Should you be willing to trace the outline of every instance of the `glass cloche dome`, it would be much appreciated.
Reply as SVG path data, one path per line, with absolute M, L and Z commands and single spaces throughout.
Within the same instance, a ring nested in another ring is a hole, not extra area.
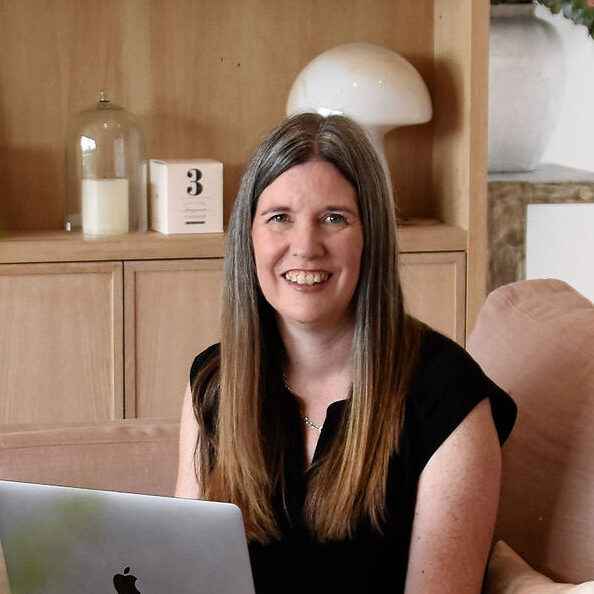
M 105 92 L 101 89 L 98 103 L 80 112 L 71 124 L 66 144 L 67 188 L 65 226 L 67 231 L 81 230 L 84 235 L 116 235 L 136 231 L 147 231 L 147 216 L 146 193 L 142 188 L 141 163 L 141 133 L 133 115 L 123 107 L 115 105 L 107 98 Z

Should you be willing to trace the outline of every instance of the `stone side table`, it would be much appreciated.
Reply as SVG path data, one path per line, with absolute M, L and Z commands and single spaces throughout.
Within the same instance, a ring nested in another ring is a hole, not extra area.
M 487 293 L 502 285 L 524 279 L 526 263 L 526 214 L 528 204 L 587 203 L 594 203 L 594 172 L 584 171 L 551 164 L 545 164 L 533 172 L 507 173 L 491 173 L 488 179 L 488 209 L 487 213 L 488 249 Z

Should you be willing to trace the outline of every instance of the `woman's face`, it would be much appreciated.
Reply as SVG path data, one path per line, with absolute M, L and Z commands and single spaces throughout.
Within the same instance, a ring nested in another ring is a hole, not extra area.
M 310 161 L 291 168 L 274 180 L 260 195 L 252 225 L 252 239 L 258 280 L 264 297 L 275 310 L 280 324 L 306 326 L 313 329 L 333 329 L 352 322 L 351 302 L 358 282 L 363 244 L 363 234 L 355 189 L 333 165 L 324 161 Z

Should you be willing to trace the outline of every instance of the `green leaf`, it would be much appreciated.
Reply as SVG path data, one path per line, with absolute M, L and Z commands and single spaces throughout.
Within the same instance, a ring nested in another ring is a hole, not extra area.
M 568 19 L 577 25 L 582 25 L 586 27 L 589 37 L 594 40 L 594 0 L 490 0 L 491 5 L 504 4 L 528 4 L 536 2 L 546 7 L 554 14 L 562 13 Z

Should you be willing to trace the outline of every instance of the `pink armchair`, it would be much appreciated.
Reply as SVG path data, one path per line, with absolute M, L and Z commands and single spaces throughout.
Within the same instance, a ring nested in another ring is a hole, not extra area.
M 594 304 L 559 279 L 522 281 L 503 286 L 491 293 L 484 304 L 468 342 L 468 349 L 489 376 L 512 395 L 519 407 L 516 426 L 503 448 L 502 492 L 495 534 L 496 546 L 491 557 L 487 593 L 492 594 L 567 592 L 594 593 Z

